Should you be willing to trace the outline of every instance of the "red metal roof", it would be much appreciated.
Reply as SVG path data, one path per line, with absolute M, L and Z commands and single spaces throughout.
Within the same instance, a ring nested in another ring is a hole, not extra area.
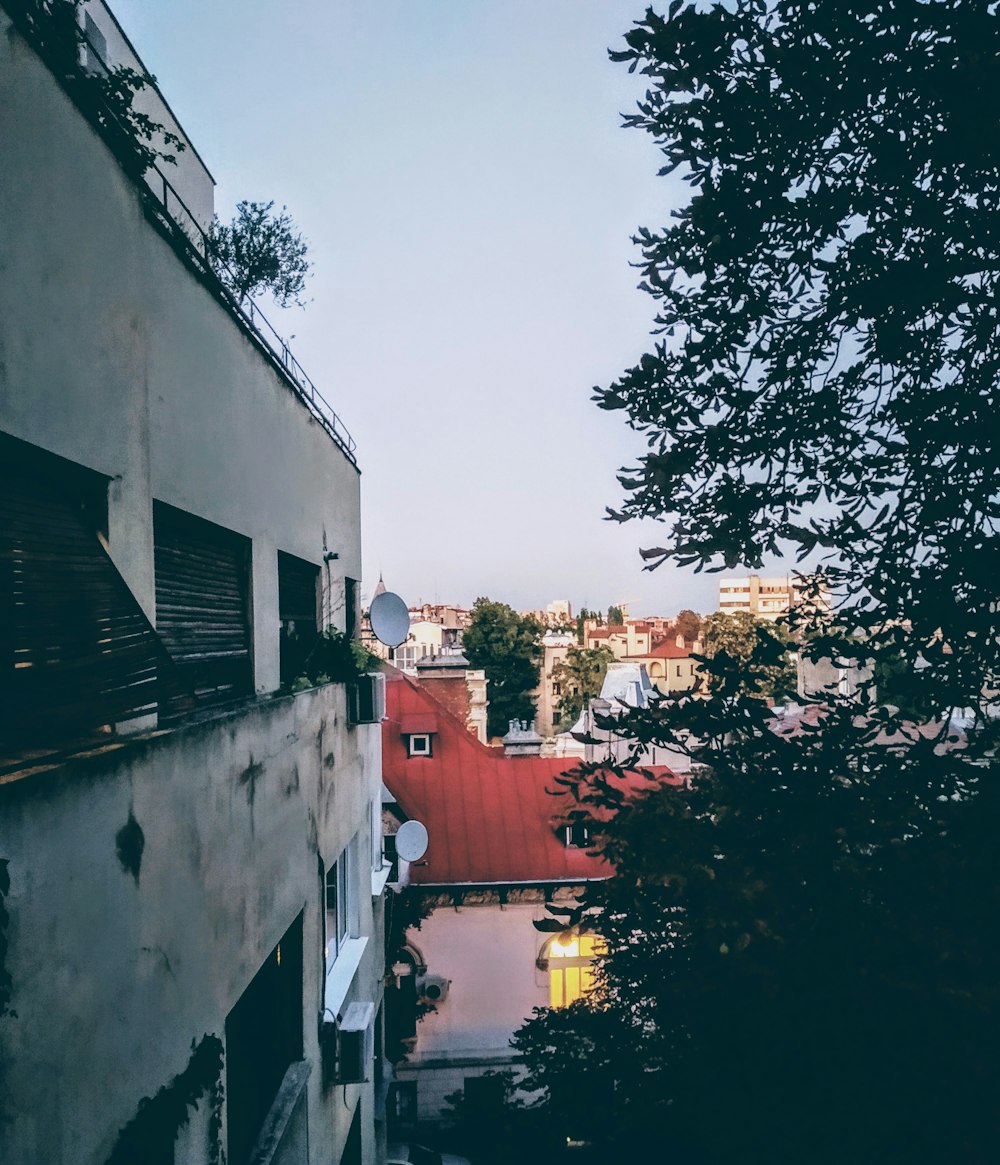
M 585 849 L 565 847 L 558 821 L 570 806 L 568 794 L 553 795 L 548 791 L 558 789 L 554 778 L 580 763 L 572 758 L 507 757 L 502 750 L 484 746 L 420 684 L 392 668 L 387 671 L 387 719 L 383 723 L 383 780 L 407 816 L 424 822 L 430 839 L 424 863 L 411 867 L 411 881 L 424 885 L 531 884 L 578 881 L 609 876 L 610 868 L 602 858 L 590 856 Z M 439 727 L 432 757 L 408 757 L 400 726 L 406 719 L 436 715 Z M 660 765 L 650 771 L 666 777 L 670 771 Z

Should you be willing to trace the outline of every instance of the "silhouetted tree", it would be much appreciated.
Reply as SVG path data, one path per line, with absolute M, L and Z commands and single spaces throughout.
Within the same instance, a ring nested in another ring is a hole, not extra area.
M 772 642 L 761 637 L 749 662 L 723 651 L 706 660 L 711 699 L 683 696 L 633 711 L 619 730 L 689 752 L 692 778 L 625 797 L 600 769 L 567 778 L 616 872 L 561 921 L 596 926 L 608 942 L 595 995 L 564 1012 L 540 1013 L 516 1038 L 533 1085 L 566 1135 L 590 1141 L 596 1160 L 635 1161 L 641 1152 L 677 1161 L 991 1161 L 996 1151 L 998 945 L 993 939 L 1000 894 L 995 699 L 998 675 L 998 460 L 994 435 L 1000 350 L 996 318 L 1000 264 L 1000 18 L 995 7 L 966 0 L 729 1 L 695 7 L 673 0 L 665 17 L 648 10 L 612 57 L 645 73 L 647 92 L 625 123 L 650 133 L 693 194 L 665 229 L 638 232 L 644 288 L 657 300 L 657 342 L 635 367 L 597 397 L 602 407 L 623 410 L 649 449 L 621 478 L 628 495 L 616 518 L 661 516 L 670 526 L 664 545 L 643 552 L 648 562 L 731 569 L 791 549 L 823 565 L 787 626 L 802 655 L 906 674 L 914 723 L 876 684 L 824 692 L 799 716 L 777 717 L 747 689 L 746 669 L 775 664 Z M 821 581 L 833 590 L 833 610 L 818 601 Z

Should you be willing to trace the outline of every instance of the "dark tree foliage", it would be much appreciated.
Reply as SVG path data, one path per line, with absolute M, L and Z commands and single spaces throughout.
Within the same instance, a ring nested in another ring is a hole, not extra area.
M 681 1162 L 993 1161 L 1000 1138 L 997 1121 L 1000 862 L 996 760 L 998 471 L 995 437 L 1000 265 L 1000 16 L 995 5 L 964 0 L 772 0 L 689 6 L 675 0 L 663 17 L 649 10 L 612 57 L 647 75 L 648 91 L 626 123 L 649 132 L 693 192 L 667 229 L 639 231 L 643 285 L 656 300 L 658 340 L 642 361 L 597 398 L 648 438 L 648 453 L 622 477 L 628 496 L 617 517 L 657 516 L 671 533 L 646 559 L 710 569 L 761 566 L 766 555 L 793 550 L 823 564 L 787 625 L 798 654 L 873 675 L 874 682 L 821 690 L 803 710 L 776 715 L 747 685 L 747 671 L 780 663 L 778 646 L 762 637 L 748 661 L 724 650 L 705 660 L 711 699 L 683 695 L 628 714 L 629 736 L 687 750 L 694 766 L 689 780 L 624 797 L 605 767 L 566 777 L 617 874 L 589 889 L 566 923 L 589 922 L 608 940 L 596 995 L 564 1012 L 541 1013 L 515 1037 L 542 1105 L 567 1136 L 589 1142 L 595 1162 L 634 1161 L 643 1153 Z
M 473 606 L 469 625 L 463 632 L 463 652 L 472 667 L 484 669 L 488 683 L 488 732 L 490 736 L 506 735 L 511 719 L 533 721 L 536 712 L 534 702 L 530 694 L 539 684 L 542 627 L 534 617 L 520 615 L 507 604 L 479 597 Z
M 607 621 L 609 626 L 620 626 L 624 624 L 625 618 L 621 606 L 609 605 L 607 615 Z
M 237 204 L 237 214 L 229 225 L 215 219 L 208 236 L 210 255 L 219 277 L 241 299 L 269 292 L 279 306 L 286 307 L 293 303 L 303 307 L 302 295 L 311 266 L 307 259 L 308 246 L 284 206 L 278 214 L 273 213 L 274 202 L 261 203 L 243 200 Z

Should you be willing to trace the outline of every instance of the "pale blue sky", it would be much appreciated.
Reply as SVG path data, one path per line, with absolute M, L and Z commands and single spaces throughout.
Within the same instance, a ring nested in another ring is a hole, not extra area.
M 306 310 L 273 311 L 276 325 L 358 441 L 362 477 L 366 594 L 380 574 L 405 598 L 470 603 L 480 593 L 530 608 L 562 596 L 594 608 L 631 599 L 633 614 L 714 609 L 716 577 L 672 570 L 642 573 L 637 547 L 662 542 L 663 528 L 603 522 L 604 507 L 621 499 L 614 472 L 642 448 L 619 414 L 604 414 L 590 402 L 592 385 L 609 383 L 647 347 L 654 303 L 637 291 L 630 235 L 637 225 L 664 223 L 678 189 L 655 175 L 660 156 L 645 135 L 620 129 L 620 116 L 643 91 L 643 79 L 608 61 L 606 52 L 644 11 L 644 0 L 389 0 L 385 3 L 240 0 L 113 0 L 113 8 L 217 180 L 216 209 L 226 219 L 240 197 L 286 204 L 309 242 L 315 269 Z

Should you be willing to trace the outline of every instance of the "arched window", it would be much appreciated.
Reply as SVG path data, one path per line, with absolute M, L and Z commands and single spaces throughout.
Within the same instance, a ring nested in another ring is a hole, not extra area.
M 593 958 L 604 953 L 606 945 L 599 936 L 568 931 L 551 940 L 543 954 L 549 978 L 549 1007 L 561 1008 L 592 992 L 594 987 Z

